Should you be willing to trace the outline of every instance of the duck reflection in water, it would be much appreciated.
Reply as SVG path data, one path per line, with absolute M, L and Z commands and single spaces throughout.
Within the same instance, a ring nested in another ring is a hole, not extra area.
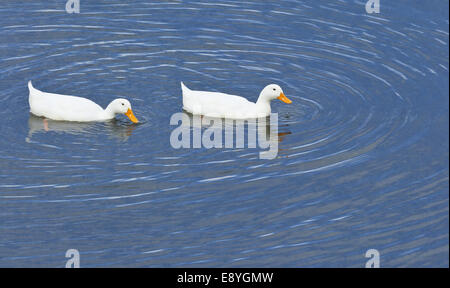
M 101 122 L 78 122 L 56 121 L 36 116 L 30 113 L 28 123 L 29 131 L 28 133 L 27 142 L 31 140 L 33 134 L 50 132 L 63 133 L 86 136 L 87 135 L 97 135 L 100 126 L 106 133 L 110 137 L 122 141 L 127 141 L 130 136 L 132 135 L 133 131 L 138 126 L 129 124 L 117 119 Z
M 173 148 L 231 148 L 258 148 L 262 149 L 259 155 L 261 159 L 273 159 L 277 157 L 278 151 L 278 143 L 282 141 L 284 136 L 291 134 L 289 131 L 278 132 L 278 114 L 274 113 L 267 117 L 248 119 L 232 119 L 207 117 L 184 112 L 173 114 L 170 120 L 170 125 L 179 125 L 171 131 L 170 142 Z

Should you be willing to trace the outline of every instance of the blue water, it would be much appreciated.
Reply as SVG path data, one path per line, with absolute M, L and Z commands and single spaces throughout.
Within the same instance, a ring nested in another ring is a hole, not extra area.
M 381 14 L 366 14 L 364 1 L 161 1 L 81 1 L 81 14 L 66 14 L 64 1 L 21 1 L 3 0 L 0 8 L 0 267 L 64 267 L 66 249 L 79 249 L 82 267 L 365 267 L 367 249 L 378 249 L 381 267 L 449 267 L 449 1 L 381 1 Z M 272 111 L 279 113 L 279 149 L 277 158 L 270 160 L 259 159 L 259 149 L 173 149 L 168 139 L 175 126 L 169 126 L 170 115 L 182 111 L 180 80 L 193 89 L 224 92 L 244 96 L 254 102 L 265 84 L 278 83 L 293 103 L 272 102 Z M 124 97 L 131 101 L 135 113 L 142 123 L 135 126 L 122 116 L 111 122 L 87 124 L 49 122 L 46 130 L 42 119 L 29 114 L 27 80 L 43 91 L 87 97 L 105 107 L 113 98 Z

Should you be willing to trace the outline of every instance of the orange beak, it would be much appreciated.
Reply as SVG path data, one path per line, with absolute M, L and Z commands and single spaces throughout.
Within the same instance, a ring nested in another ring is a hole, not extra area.
M 292 101 L 285 96 L 284 93 L 280 93 L 280 96 L 276 98 L 288 104 L 292 103 Z
M 134 112 L 130 109 L 128 109 L 128 110 L 125 114 L 133 123 L 137 123 L 139 122 L 138 120 L 133 113 Z

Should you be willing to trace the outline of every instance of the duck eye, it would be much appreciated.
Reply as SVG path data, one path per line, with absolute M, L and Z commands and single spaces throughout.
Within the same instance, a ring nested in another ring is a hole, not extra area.
M 123 107 L 124 105 L 124 103 L 120 103 L 122 104 Z
M 276 88 L 273 88 L 273 91 L 276 91 Z

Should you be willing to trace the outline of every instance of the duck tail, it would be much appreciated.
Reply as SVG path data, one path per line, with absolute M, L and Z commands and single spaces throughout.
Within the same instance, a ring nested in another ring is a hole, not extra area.
M 28 99 L 29 104 L 30 108 L 30 112 L 32 111 L 33 99 L 35 99 L 36 95 L 35 97 L 36 92 L 35 94 L 35 89 L 32 84 L 31 80 L 29 80 L 28 83 L 29 94 Z
M 182 81 L 181 83 L 182 95 L 183 107 L 185 108 L 188 103 L 189 103 L 191 98 L 190 97 L 190 91 L 191 91 L 187 86 L 186 87 Z
M 185 85 L 181 80 L 180 84 L 181 82 L 181 88 L 183 93 L 191 90 L 186 86 Z
M 32 80 L 28 81 L 29 97 L 29 99 L 36 97 L 42 93 L 42 92 L 34 87 L 33 86 L 32 82 L 30 81 Z

